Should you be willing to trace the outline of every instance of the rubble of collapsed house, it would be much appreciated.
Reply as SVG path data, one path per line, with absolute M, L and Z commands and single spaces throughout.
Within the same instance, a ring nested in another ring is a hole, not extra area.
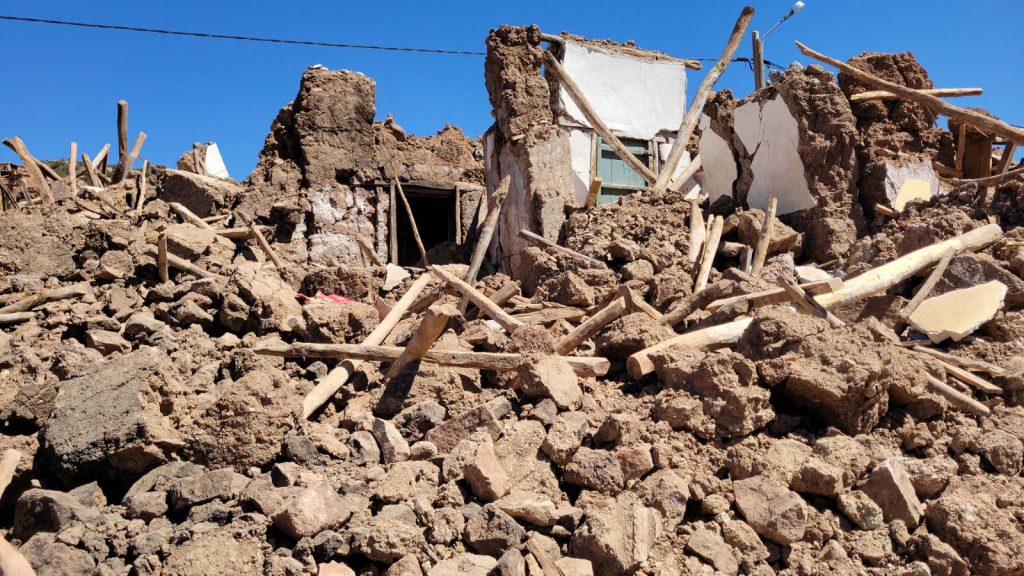
M 215 145 L 198 143 L 172 167 L 132 167 L 146 136 L 128 146 L 127 105 L 119 106 L 117 148 L 59 164 L 37 161 L 17 137 L 8 141 L 25 162 L 0 178 L 0 531 L 0 573 L 35 574 L 599 575 L 608 574 L 1024 574 L 1024 280 L 1024 174 L 1011 161 L 1022 132 L 987 114 L 930 101 L 934 86 L 912 55 L 866 53 L 844 62 L 788 68 L 745 99 L 710 89 L 724 65 L 711 68 L 688 109 L 628 118 L 586 78 L 614 68 L 625 78 L 642 69 L 681 94 L 693 63 L 621 45 L 503 25 L 488 36 L 487 78 L 496 124 L 476 143 L 452 126 L 427 139 L 409 135 L 391 118 L 375 123 L 374 82 L 360 73 L 309 68 L 295 100 L 277 113 L 255 171 L 241 184 L 229 179 Z M 616 188 L 618 152 L 645 148 L 647 174 Z M 751 14 L 745 11 L 722 58 L 728 62 Z M 934 126 L 939 114 L 953 118 L 948 130 Z

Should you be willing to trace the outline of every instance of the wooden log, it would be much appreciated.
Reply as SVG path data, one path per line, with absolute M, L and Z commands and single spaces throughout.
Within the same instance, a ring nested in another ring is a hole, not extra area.
M 597 201 L 603 182 L 602 178 L 599 176 L 594 176 L 590 183 L 587 196 L 585 202 L 585 207 L 590 208 L 597 206 Z
M 78 188 L 76 168 L 77 154 L 78 147 L 76 142 L 72 141 L 70 147 L 70 151 L 68 168 L 69 172 L 69 183 L 71 196 L 78 196 Z
M 128 155 L 116 168 L 112 179 L 112 183 L 118 183 L 124 180 L 127 176 L 135 162 L 141 153 L 142 147 L 148 135 L 144 132 L 139 132 L 131 150 Z
M 780 288 L 773 289 L 716 300 L 704 307 L 705 311 L 713 312 L 723 308 L 744 302 L 749 301 L 752 308 L 787 302 L 788 297 L 784 289 Z M 843 286 L 843 281 L 838 278 L 831 278 L 827 280 L 810 282 L 799 285 L 801 289 L 812 294 L 820 294 L 832 292 Z
M 994 375 L 999 376 L 1006 374 L 1006 370 L 996 365 L 980 360 L 953 355 L 935 349 L 920 345 L 916 342 L 907 342 L 901 344 L 910 347 L 916 351 L 933 357 L 948 363 L 957 365 L 968 370 L 984 372 Z
M 701 253 L 706 236 L 706 228 L 702 212 L 697 199 L 693 199 L 689 201 L 690 210 L 689 225 L 689 241 L 687 259 L 691 262 L 695 263 Z
M 35 315 L 33 312 L 14 312 L 12 313 L 8 313 L 0 314 L 0 325 L 8 325 L 28 321 L 33 319 Z
M 169 208 L 186 222 L 195 226 L 209 230 L 214 230 L 212 226 L 197 215 L 181 204 L 176 202 L 168 202 Z
M 87 153 L 83 152 L 82 155 L 83 165 L 90 185 L 96 187 L 102 187 L 102 183 L 99 179 L 92 161 Z
M 805 55 L 837 68 L 854 79 L 893 93 L 900 98 L 921 104 L 936 112 L 958 121 L 978 128 L 988 134 L 1002 137 L 1010 141 L 1020 144 L 1024 143 L 1024 129 L 1008 125 L 1000 120 L 978 112 L 952 105 L 935 96 L 920 93 L 919 91 L 884 80 L 872 74 L 843 62 L 814 51 L 798 41 L 797 48 Z
M 981 95 L 983 92 L 983 88 L 937 88 L 933 89 L 915 89 L 916 92 L 937 97 L 957 97 Z M 849 99 L 852 103 L 872 101 L 875 100 L 891 100 L 900 99 L 901 97 L 895 93 L 884 90 L 878 90 L 874 91 L 868 91 L 852 95 Z
M 605 267 L 604 263 L 594 258 L 587 256 L 569 248 L 558 244 L 526 229 L 522 229 L 518 232 L 519 237 L 532 242 L 552 249 L 560 253 L 565 254 L 595 267 Z
M 162 232 L 158 235 L 157 246 L 157 259 L 159 275 L 162 282 L 165 283 L 169 282 L 168 258 L 167 241 L 166 233 Z
M 51 289 L 45 289 L 28 295 L 12 303 L 0 308 L 0 314 L 14 313 L 19 312 L 26 312 L 49 302 L 72 298 L 76 298 L 85 296 L 91 293 L 91 288 L 89 282 L 81 282 L 74 285 Z
M 408 218 L 415 242 L 421 255 L 423 263 L 426 267 L 430 265 L 428 256 L 420 235 L 416 220 L 399 179 L 397 167 L 393 157 L 390 160 L 393 176 L 393 181 L 396 186 L 397 192 L 404 206 Z
M 285 357 L 339 358 L 350 360 L 389 362 L 397 360 L 403 351 L 402 347 L 362 344 L 330 344 L 296 343 L 263 346 L 251 349 L 255 354 Z M 487 370 L 506 371 L 515 370 L 525 359 L 524 355 L 515 353 L 496 353 L 432 349 L 425 352 L 421 360 L 425 362 L 449 366 Z M 578 376 L 591 377 L 606 375 L 611 363 L 606 358 L 563 356 Z
M 525 324 L 519 320 L 515 319 L 474 287 L 440 266 L 431 266 L 429 269 L 433 274 L 447 283 L 459 292 L 464 297 L 474 304 L 486 315 L 494 320 L 510 334 L 517 328 Z
M 339 364 L 328 373 L 303 400 L 303 419 L 307 419 L 334 396 L 347 382 L 352 375 L 359 369 L 360 361 L 354 357 L 350 357 L 346 361 Z M 407 292 L 402 296 L 374 329 L 363 341 L 363 346 L 376 346 L 381 344 L 402 318 L 410 307 L 417 299 L 432 279 L 431 275 L 423 274 L 412 284 Z M 399 351 L 392 360 L 400 354 L 401 349 L 395 348 Z
M 5 491 L 12 481 L 17 469 L 17 467 L 22 455 L 20 451 L 12 448 L 7 448 L 0 456 L 0 497 L 1 499 Z
M 491 301 L 500 306 L 504 304 L 515 296 L 520 295 L 520 288 L 515 282 L 509 281 L 503 285 L 500 289 L 488 296 Z
M 498 222 L 504 202 L 507 197 L 511 180 L 510 176 L 506 175 L 499 183 L 497 188 L 490 198 L 490 207 L 481 229 L 471 258 L 466 280 L 470 284 L 475 283 Z M 459 308 L 465 310 L 464 302 Z
M 445 329 L 450 319 L 460 315 L 459 311 L 452 305 L 433 305 L 424 313 L 419 325 L 406 346 L 398 357 L 391 365 L 386 375 L 387 379 L 395 378 L 410 363 L 422 358 Z
M 824 306 L 829 307 L 880 293 L 925 269 L 940 260 L 950 249 L 976 251 L 993 243 L 1003 235 L 1002 229 L 996 224 L 989 224 L 966 233 L 916 250 L 846 281 L 843 287 L 831 293 L 823 294 L 815 299 Z
M 696 293 L 703 289 L 707 284 L 718 247 L 722 235 L 723 219 L 721 216 L 715 216 L 701 257 L 700 267 L 695 281 L 693 291 Z
M 576 82 L 561 65 L 557 58 L 548 50 L 544 50 L 544 57 L 547 70 L 565 90 L 593 128 L 612 149 L 618 157 L 622 160 L 649 184 L 653 186 L 657 178 L 653 171 L 636 157 L 622 142 L 598 115 Z
M 723 52 L 716 64 L 710 69 L 700 84 L 691 104 L 684 116 L 668 156 L 665 161 L 654 185 L 655 191 L 664 191 L 681 160 L 713 87 L 732 59 L 735 52 L 743 38 L 750 21 L 754 14 L 754 9 L 748 5 L 741 12 Z
M 143 205 L 146 199 L 148 192 L 148 176 L 150 165 L 149 160 L 144 160 L 142 171 L 140 175 L 137 189 L 138 191 L 134 208 L 136 212 L 141 211 Z M 203 222 L 209 223 L 204 218 Z
M 201 278 L 214 279 L 212 280 L 220 279 L 221 277 L 199 267 L 187 260 L 168 252 L 167 257 L 168 266 L 173 267 L 179 270 L 190 273 Z M 147 247 L 146 254 L 152 257 L 159 258 L 158 248 L 152 245 Z
M 584 341 L 592 337 L 598 332 L 625 312 L 627 307 L 625 297 L 620 295 L 614 298 L 611 302 L 556 342 L 555 351 L 560 355 L 565 355 L 572 351 Z
M 664 317 L 663 314 L 626 286 L 621 286 L 617 291 L 617 295 L 625 297 L 628 308 L 630 312 L 642 312 L 657 322 L 662 322 Z
M 774 228 L 777 208 L 777 197 L 771 196 L 768 201 L 768 207 L 765 218 L 760 229 L 757 242 L 755 248 L 751 268 L 751 276 L 759 277 L 767 256 Z
M 668 190 L 675 191 L 679 191 L 683 185 L 695 175 L 702 167 L 702 161 L 700 156 L 698 155 L 675 177 L 671 181 L 668 186 Z
M 20 137 L 16 136 L 15 137 L 3 140 L 3 143 L 13 150 L 20 158 L 24 167 L 28 174 L 28 181 L 32 188 L 36 190 L 40 196 L 42 203 L 49 204 L 54 204 L 54 199 L 49 185 L 44 178 L 41 170 L 35 158 L 29 151 Z
M 117 101 L 117 119 L 118 141 L 118 168 L 126 161 L 128 154 L 128 103 L 124 100 Z
M 913 350 L 920 355 L 926 356 L 932 361 L 943 367 L 949 377 L 950 375 L 957 380 L 979 391 L 992 395 L 1002 395 L 1003 389 L 976 375 L 966 370 L 937 357 L 932 357 L 926 353 L 922 353 L 916 349 L 921 348 L 916 346 Z
M 776 282 L 786 293 L 792 301 L 809 314 L 825 319 L 834 329 L 845 325 L 845 323 L 830 312 L 815 300 L 814 296 L 809 294 L 802 289 L 793 281 L 783 276 L 777 276 Z
M 979 416 L 991 416 L 991 411 L 988 407 L 971 397 L 966 395 L 931 375 L 926 373 L 926 377 L 932 391 L 933 391 L 944 398 L 956 407 L 962 410 L 967 411 Z
M 389 211 L 388 215 L 389 221 L 389 262 L 398 266 L 398 247 L 397 224 L 397 204 L 396 180 L 392 179 L 389 184 Z
M 941 278 L 953 258 L 958 253 L 954 250 L 950 250 L 942 257 L 914 296 L 903 308 L 899 314 L 905 321 L 929 295 Z
M 676 345 L 681 345 L 699 349 L 705 349 L 717 346 L 736 342 L 750 323 L 752 322 L 752 318 L 743 318 L 729 323 L 697 330 L 673 337 L 633 354 L 627 358 L 627 371 L 633 378 L 638 379 L 654 370 L 654 365 L 650 355 Z
M 1008 172 L 983 178 L 965 179 L 959 179 L 960 184 L 971 183 L 975 184 L 979 187 L 996 186 L 1010 181 L 1024 175 L 1024 167 L 1020 167 Z

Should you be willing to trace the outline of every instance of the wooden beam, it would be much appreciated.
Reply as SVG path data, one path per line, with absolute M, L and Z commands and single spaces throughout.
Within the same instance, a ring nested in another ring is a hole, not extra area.
M 510 315 L 472 286 L 442 267 L 438 266 L 432 266 L 428 269 L 436 276 L 450 285 L 476 306 L 486 315 L 494 320 L 510 334 L 517 328 L 525 324 Z
M 410 363 L 422 358 L 445 329 L 450 319 L 460 315 L 458 309 L 451 305 L 435 304 L 426 310 L 422 317 L 419 325 L 406 346 L 398 357 L 391 365 L 385 377 L 389 379 L 395 378 Z
M 106 172 L 107 162 L 111 145 L 107 142 L 94 157 L 92 164 L 93 169 L 100 173 Z
M 127 176 L 135 162 L 141 153 L 142 146 L 147 138 L 146 132 L 139 132 L 130 152 L 123 162 L 118 164 L 112 179 L 112 183 L 117 183 L 123 181 Z
M 117 120 L 118 142 L 118 167 L 124 164 L 128 156 L 128 103 L 124 100 L 117 101 Z
M 755 90 L 759 90 L 765 87 L 763 48 L 763 40 L 760 35 L 759 31 L 754 30 L 751 35 L 754 80 L 755 86 Z
M 649 185 L 653 186 L 657 178 L 650 168 L 644 164 L 632 153 L 628 149 L 596 113 L 592 106 L 574 79 L 567 73 L 558 60 L 550 51 L 544 50 L 544 56 L 547 69 L 555 78 L 558 83 L 569 95 L 591 125 L 620 158 L 644 179 Z
M 768 201 L 768 208 L 765 215 L 765 218 L 760 229 L 751 265 L 751 275 L 759 277 L 765 262 L 773 233 L 776 216 L 777 206 L 777 196 L 771 196 Z
M 954 250 L 950 250 L 942 257 L 914 296 L 903 308 L 899 314 L 905 321 L 929 295 L 944 273 L 953 258 L 958 253 Z
M 714 259 L 717 253 L 719 243 L 721 238 L 724 221 L 721 216 L 714 216 L 710 231 L 702 253 L 700 265 L 693 288 L 693 292 L 697 293 L 705 288 L 709 279 Z
M 830 312 L 815 300 L 814 296 L 806 292 L 802 289 L 793 281 L 783 276 L 777 276 L 776 281 L 777 285 L 783 289 L 792 301 L 809 314 L 826 320 L 834 328 L 842 327 L 846 324 Z
M 399 358 L 403 351 L 402 347 L 361 344 L 330 344 L 296 343 L 261 346 L 251 349 L 255 354 L 284 357 L 337 358 L 349 360 L 384 362 L 393 362 Z M 494 353 L 459 350 L 442 350 L 432 349 L 425 352 L 422 358 L 424 362 L 449 366 L 486 370 L 507 371 L 516 370 L 525 360 L 524 355 L 516 353 Z M 585 377 L 604 376 L 607 372 L 611 364 L 607 359 L 598 357 L 583 357 L 563 356 L 577 375 Z
M 526 229 L 522 229 L 518 233 L 519 237 L 532 242 L 552 249 L 560 253 L 565 254 L 593 266 L 600 267 L 606 267 L 604 263 L 594 258 L 587 256 L 569 248 L 558 244 Z
M 1024 129 L 1008 125 L 1000 120 L 978 112 L 952 105 L 935 96 L 920 93 L 919 91 L 884 80 L 870 73 L 848 64 L 812 50 L 800 42 L 796 42 L 798 49 L 805 55 L 837 68 L 856 80 L 896 94 L 898 97 L 924 105 L 933 111 L 963 123 L 976 127 L 989 134 L 1002 137 L 1017 144 L 1024 144 Z
M 361 362 L 351 358 L 339 364 L 328 373 L 303 400 L 303 419 L 307 419 L 334 396 L 349 379 L 359 368 Z M 423 274 L 411 285 L 409 289 L 364 340 L 362 345 L 373 346 L 381 344 L 402 318 L 413 303 L 432 280 L 431 274 Z
M 92 292 L 89 282 L 81 282 L 73 285 L 51 289 L 46 289 L 27 295 L 12 303 L 0 308 L 0 314 L 14 313 L 19 312 L 26 312 L 44 304 L 54 301 L 66 299 L 82 297 Z
M 654 187 L 655 191 L 664 191 L 681 160 L 713 87 L 732 59 L 745 34 L 748 25 L 754 14 L 754 9 L 748 5 L 741 12 L 723 52 L 716 64 L 710 69 L 698 88 L 690 107 L 685 114 L 674 141 L 669 154 L 659 173 Z
M 69 173 L 69 183 L 71 196 L 76 197 L 78 193 L 77 173 L 76 169 L 77 153 L 78 148 L 77 143 L 73 141 L 70 146 L 69 165 L 68 163 Z
M 16 449 L 8 448 L 0 456 L 0 497 L 1 499 L 5 491 L 12 481 L 17 469 L 18 464 L 22 456 L 21 452 Z M 19 571 L 15 571 L 11 575 L 24 574 Z M 0 556 L 4 556 L 1 552 Z M 6 562 L 3 563 L 7 566 Z
M 622 285 L 617 289 L 617 294 L 626 298 L 627 308 L 630 312 L 642 312 L 657 322 L 663 322 L 664 315 L 647 302 L 626 285 Z
M 556 354 L 565 355 L 572 351 L 581 343 L 594 335 L 625 312 L 627 307 L 625 296 L 617 296 L 612 301 L 570 332 L 557 341 L 555 348 Z
M 49 185 L 46 181 L 36 159 L 31 154 L 20 137 L 16 136 L 12 138 L 4 139 L 3 143 L 13 150 L 20 158 L 28 174 L 29 183 L 37 192 L 40 196 L 42 202 L 48 204 L 54 204 L 54 199 Z
M 919 93 L 937 97 L 957 97 L 981 95 L 983 92 L 983 88 L 936 88 L 934 89 L 916 89 L 915 91 Z M 864 102 L 876 100 L 889 100 L 900 99 L 900 95 L 884 90 L 878 90 L 876 91 L 868 91 L 850 96 L 849 100 L 853 103 Z
M 955 153 L 954 169 L 958 172 L 962 173 L 967 141 L 967 123 L 961 123 L 958 127 L 957 147 Z

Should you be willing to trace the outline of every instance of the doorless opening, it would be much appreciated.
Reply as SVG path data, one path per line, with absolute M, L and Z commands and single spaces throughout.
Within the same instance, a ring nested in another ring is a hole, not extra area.
M 425 248 L 428 251 L 437 245 L 456 240 L 456 197 L 454 189 L 442 189 L 419 186 L 408 185 L 403 187 Z M 395 207 L 397 217 L 398 237 L 398 264 L 402 266 L 413 266 L 421 262 L 421 255 L 414 239 L 411 225 L 405 209 L 399 198 Z

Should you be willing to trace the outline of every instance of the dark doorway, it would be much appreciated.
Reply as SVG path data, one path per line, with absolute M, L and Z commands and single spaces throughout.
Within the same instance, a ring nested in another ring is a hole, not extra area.
M 456 240 L 456 203 L 454 189 L 441 189 L 408 185 L 403 188 L 417 224 L 420 235 L 426 251 L 442 243 Z M 412 233 L 412 229 L 406 210 L 400 199 L 396 199 L 396 207 L 398 234 L 398 264 L 402 266 L 413 266 L 420 262 L 421 256 Z

